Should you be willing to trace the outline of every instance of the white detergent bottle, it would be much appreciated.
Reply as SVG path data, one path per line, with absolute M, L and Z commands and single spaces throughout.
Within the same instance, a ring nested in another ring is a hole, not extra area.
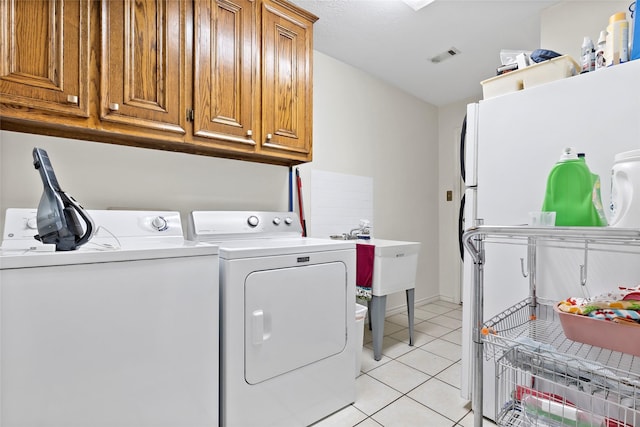
M 611 186 L 611 216 L 610 225 L 614 227 L 635 228 L 640 228 L 640 150 L 634 150 L 626 152 L 620 153 L 615 156 L 615 162 L 612 169 Z
M 605 54 L 607 66 L 615 65 L 626 62 L 629 60 L 628 52 L 629 24 L 626 18 L 626 12 L 619 12 L 612 15 L 609 19 L 609 24 L 607 27 L 606 50 L 606 54 Z

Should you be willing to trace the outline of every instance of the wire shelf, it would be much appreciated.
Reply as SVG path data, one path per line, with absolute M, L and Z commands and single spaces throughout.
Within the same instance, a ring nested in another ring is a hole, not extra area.
M 596 251 L 626 254 L 623 258 L 630 259 L 635 263 L 640 252 L 640 229 L 626 229 L 610 227 L 561 227 L 487 226 L 482 225 L 465 230 L 462 240 L 474 263 L 472 295 L 472 322 L 476 326 L 472 332 L 474 373 L 472 400 L 475 427 L 482 427 L 483 356 L 496 364 L 496 409 L 500 409 L 496 421 L 501 425 L 640 427 L 640 415 L 636 401 L 640 401 L 640 357 L 569 340 L 565 335 L 559 317 L 553 310 L 554 302 L 537 297 L 536 265 L 539 248 L 575 249 L 583 252 L 584 263 L 580 265 L 580 285 L 586 285 L 588 253 Z M 485 254 L 485 245 L 494 244 L 527 245 L 527 270 L 521 265 L 524 277 L 529 277 L 530 297 L 504 311 L 488 321 L 482 318 Z M 620 346 L 608 341 L 614 348 L 627 348 L 625 344 Z M 521 390 L 530 390 L 526 396 Z M 585 341 L 602 342 L 585 338 Z
M 590 251 L 598 251 L 632 253 L 640 253 L 640 229 L 631 229 L 611 227 L 545 227 L 539 228 L 527 226 L 477 226 L 466 231 L 463 236 L 463 243 L 476 262 L 480 253 L 475 245 L 474 240 L 480 239 L 486 243 L 495 243 L 511 245 L 527 245 L 534 241 L 540 247 L 578 249 L 588 247 Z
M 599 369 L 591 370 L 587 368 L 577 369 L 569 362 L 560 362 L 554 357 L 543 355 L 533 359 L 530 352 L 514 348 L 498 361 L 496 378 L 497 402 L 502 406 L 497 419 L 498 426 L 574 426 L 578 427 L 596 426 L 615 427 L 640 426 L 639 388 L 626 383 L 628 379 L 616 378 L 605 374 Z
M 499 425 L 582 426 L 629 426 L 640 427 L 640 358 L 631 355 L 571 341 L 566 338 L 550 301 L 539 299 L 535 305 L 530 297 L 513 306 L 483 324 L 485 357 L 496 361 L 497 404 L 501 406 L 497 421 Z

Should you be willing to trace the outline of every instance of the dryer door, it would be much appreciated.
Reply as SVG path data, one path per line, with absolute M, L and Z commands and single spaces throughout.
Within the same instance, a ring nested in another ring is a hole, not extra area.
M 245 379 L 250 384 L 256 384 L 269 379 L 342 352 L 346 348 L 347 325 L 347 309 L 346 305 L 347 279 L 346 266 L 340 262 L 327 263 L 253 272 L 245 280 Z M 353 317 L 352 309 L 349 313 Z

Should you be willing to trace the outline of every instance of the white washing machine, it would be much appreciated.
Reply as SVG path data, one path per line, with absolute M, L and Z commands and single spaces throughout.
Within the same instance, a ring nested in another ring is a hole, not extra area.
M 184 241 L 179 212 L 109 211 L 88 211 L 98 229 L 93 238 L 77 250 L 65 252 L 51 252 L 33 237 L 36 233 L 36 209 L 8 209 L 6 215 L 0 264 L 0 426 L 77 427 L 218 427 L 219 326 L 218 250 L 216 246 Z
M 214 242 L 220 246 L 221 332 L 221 425 L 229 427 L 306 426 L 354 402 L 355 398 L 354 362 L 355 358 L 355 243 L 301 237 L 302 230 L 298 217 L 291 212 L 258 212 L 196 211 L 191 214 L 188 226 L 188 238 L 200 242 Z

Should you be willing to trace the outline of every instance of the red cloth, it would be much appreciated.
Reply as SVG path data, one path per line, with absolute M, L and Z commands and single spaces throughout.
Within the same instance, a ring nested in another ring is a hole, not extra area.
M 356 286 L 363 287 L 371 287 L 372 285 L 373 270 L 375 251 L 375 245 L 367 244 L 356 244 Z

